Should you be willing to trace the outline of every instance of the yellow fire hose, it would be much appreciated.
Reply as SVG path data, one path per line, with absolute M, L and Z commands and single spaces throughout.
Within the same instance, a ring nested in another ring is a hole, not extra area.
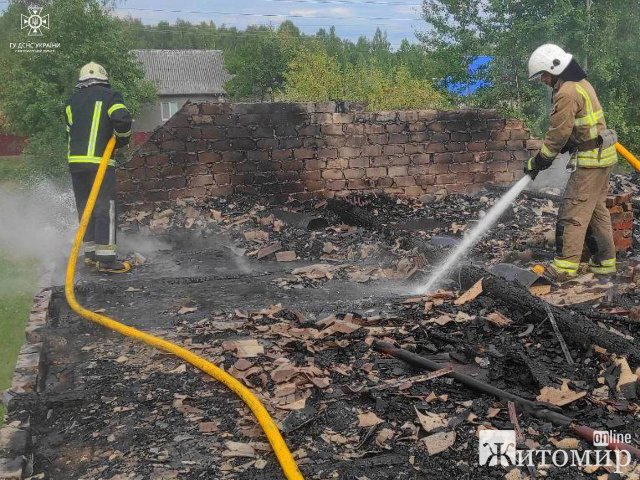
M 640 161 L 630 152 L 622 145 L 620 143 L 616 143 L 615 146 L 618 153 L 623 156 L 632 167 L 638 172 L 640 172 Z
M 288 480 L 304 480 L 302 475 L 275 423 L 265 408 L 255 396 L 240 382 L 220 368 L 201 357 L 168 341 L 123 324 L 103 315 L 98 314 L 84 308 L 77 302 L 74 291 L 74 274 L 80 248 L 104 178 L 108 163 L 115 146 L 115 136 L 109 140 L 103 155 L 78 229 L 75 236 L 66 271 L 65 294 L 68 303 L 72 310 L 82 317 L 129 337 L 133 338 L 156 348 L 173 354 L 187 362 L 222 383 L 243 400 L 255 416 L 267 437 L 285 475 Z

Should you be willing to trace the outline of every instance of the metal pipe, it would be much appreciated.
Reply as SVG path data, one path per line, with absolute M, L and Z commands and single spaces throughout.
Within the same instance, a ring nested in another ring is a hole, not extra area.
M 473 389 L 489 394 L 504 400 L 511 401 L 524 411 L 538 418 L 549 421 L 557 425 L 569 427 L 573 432 L 592 443 L 595 430 L 589 427 L 577 424 L 571 418 L 542 406 L 536 403 L 513 394 L 454 370 L 446 375 Z M 438 363 L 403 349 L 398 348 L 388 343 L 378 341 L 374 341 L 373 349 L 402 360 L 414 366 L 433 371 L 441 369 L 445 367 Z M 610 441 L 607 447 L 612 450 L 624 450 L 636 458 L 640 458 L 640 449 L 622 442 Z

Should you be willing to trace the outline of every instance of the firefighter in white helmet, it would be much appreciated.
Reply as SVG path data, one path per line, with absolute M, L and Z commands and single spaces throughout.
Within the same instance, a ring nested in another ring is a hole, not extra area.
M 606 207 L 610 170 L 617 160 L 615 131 L 607 129 L 603 111 L 594 88 L 586 79 L 587 75 L 570 53 L 553 44 L 546 44 L 537 48 L 531 55 L 528 63 L 529 79 L 538 78 L 553 90 L 553 105 L 549 125 L 540 151 L 525 163 L 525 172 L 535 179 L 539 171 L 549 168 L 559 153 L 570 152 L 575 168 L 566 186 L 556 228 L 556 256 L 546 270 L 546 275 L 560 281 L 574 278 L 578 273 L 585 241 L 590 254 L 589 269 L 594 274 L 609 275 L 616 273 L 616 255 L 609 211 Z
M 113 134 L 116 138 L 116 148 L 124 146 L 130 141 L 132 119 L 120 93 L 111 89 L 105 68 L 94 62 L 90 62 L 81 68 L 77 84 L 65 107 L 65 117 L 68 136 L 68 160 L 79 218 L 81 217 L 85 207 L 104 151 L 108 141 Z M 130 268 L 130 264 L 116 259 L 116 184 L 115 159 L 110 159 L 101 189 L 95 205 L 93 213 L 83 240 L 85 265 L 97 268 L 100 272 L 115 273 L 126 273 Z

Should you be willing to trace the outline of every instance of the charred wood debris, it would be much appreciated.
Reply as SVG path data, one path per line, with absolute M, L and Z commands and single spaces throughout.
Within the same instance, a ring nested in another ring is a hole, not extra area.
M 382 479 L 387 478 L 625 478 L 605 469 L 540 466 L 534 469 L 495 469 L 477 466 L 478 432 L 484 429 L 517 429 L 522 448 L 592 448 L 568 426 L 529 413 L 523 405 L 488 395 L 464 386 L 451 377 L 451 368 L 576 422 L 597 429 L 632 434 L 632 445 L 640 445 L 640 345 L 637 339 L 640 334 L 640 259 L 632 253 L 622 254 L 620 275 L 609 283 L 587 275 L 562 286 L 511 282 L 489 271 L 499 263 L 511 263 L 524 268 L 552 259 L 558 192 L 530 192 L 521 196 L 436 293 L 409 295 L 408 290 L 428 277 L 428 272 L 501 195 L 497 189 L 487 189 L 474 196 L 448 196 L 443 192 L 416 200 L 367 195 L 272 206 L 247 196 L 218 197 L 203 204 L 180 200 L 170 208 L 126 212 L 121 221 L 127 231 L 166 237 L 186 229 L 202 236 L 225 233 L 242 255 L 260 262 L 297 262 L 272 281 L 277 287 L 294 293 L 340 280 L 371 286 L 371 298 L 350 308 L 335 309 L 331 298 L 323 315 L 307 315 L 299 304 L 266 304 L 259 310 L 247 310 L 240 304 L 231 311 L 202 312 L 186 307 L 176 315 L 174 340 L 197 347 L 257 393 L 278 422 L 306 478 Z M 172 425 L 173 438 L 159 446 L 145 436 L 147 451 L 127 454 L 107 441 L 103 446 L 113 454 L 101 465 L 87 465 L 86 478 L 281 478 L 276 462 L 248 411 L 236 402 L 210 409 L 211 385 L 189 367 L 110 336 L 108 341 L 84 346 L 113 359 L 102 367 L 110 382 L 140 389 L 136 399 L 125 400 L 127 388 L 100 394 L 100 377 L 88 375 L 83 409 L 91 407 L 105 429 L 115 428 L 107 415 L 125 415 L 117 421 L 143 423 L 153 418 Z M 442 364 L 443 369 L 430 373 L 382 352 L 379 341 Z M 186 455 L 183 449 L 200 434 L 212 445 L 206 453 Z M 144 364 L 134 358 L 163 358 L 168 376 L 147 365 L 138 376 L 133 372 Z M 616 176 L 613 187 L 640 196 L 637 185 Z M 124 477 L 121 460 L 141 476 Z M 640 469 L 633 463 L 624 474 L 637 479 Z M 101 395 L 109 400 L 108 412 L 100 414 Z M 73 412 L 64 410 L 59 421 L 73 422 Z M 149 477 L 150 472 L 172 472 L 176 476 Z M 154 425 L 145 434 L 162 437 Z M 159 416 L 154 401 L 166 402 Z M 391 292 L 384 287 L 391 282 L 398 286 Z M 192 460 L 182 464 L 175 457 Z

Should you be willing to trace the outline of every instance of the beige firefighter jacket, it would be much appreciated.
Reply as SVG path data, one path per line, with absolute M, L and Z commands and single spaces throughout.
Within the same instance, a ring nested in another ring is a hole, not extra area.
M 603 112 L 595 91 L 592 86 L 586 79 L 576 82 L 558 79 L 553 92 L 553 107 L 550 117 L 550 125 L 544 139 L 543 145 L 540 151 L 541 155 L 548 159 L 554 159 L 566 144 L 577 145 L 597 138 L 599 133 L 607 128 Z M 615 145 L 601 150 L 597 149 L 577 152 L 577 166 L 591 168 L 607 167 L 617 163 L 617 156 Z

